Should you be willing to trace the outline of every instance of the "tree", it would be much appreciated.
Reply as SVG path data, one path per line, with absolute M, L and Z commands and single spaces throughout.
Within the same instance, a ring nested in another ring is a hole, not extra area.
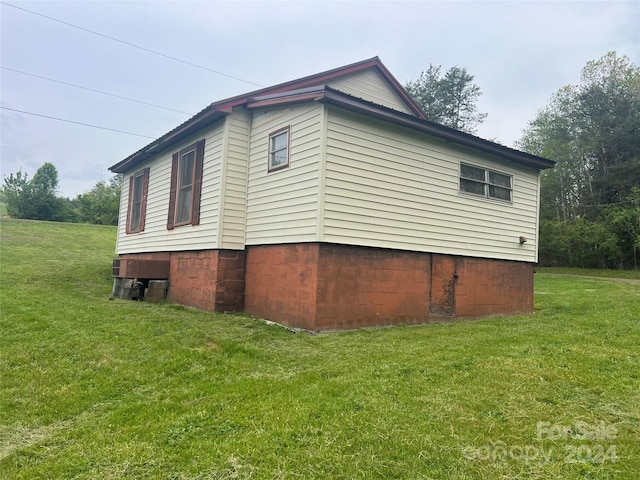
M 65 204 L 56 196 L 58 184 L 58 173 L 56 167 L 52 164 L 47 162 L 38 169 L 30 181 L 28 175 L 20 170 L 16 173 L 4 178 L 2 189 L 7 201 L 7 210 L 9 215 L 15 218 L 55 221 L 68 221 Z
M 618 57 L 615 52 L 610 52 L 599 60 L 588 62 L 582 72 L 581 83 L 577 97 L 578 113 L 582 121 L 581 140 L 585 146 L 585 162 L 591 176 L 590 192 L 593 203 L 605 205 L 619 203 L 629 195 L 634 185 L 640 185 L 640 67 L 633 65 L 627 56 Z
M 90 223 L 105 225 L 117 225 L 118 220 L 120 197 L 120 188 L 121 180 L 119 176 L 114 176 L 108 183 L 103 181 L 98 182 L 90 191 L 77 196 L 76 200 L 78 205 L 80 221 Z
M 563 87 L 553 95 L 549 103 L 525 129 L 518 147 L 528 152 L 556 160 L 556 168 L 543 172 L 541 186 L 541 219 L 553 222 L 563 222 L 564 228 L 578 231 L 578 226 L 587 225 L 580 234 L 593 239 L 597 236 L 602 240 L 589 252 L 600 257 L 599 265 L 637 268 L 637 231 L 640 225 L 637 209 L 637 191 L 633 189 L 640 184 L 640 74 L 640 69 L 624 56 L 620 57 L 614 52 L 610 52 L 598 60 L 588 62 L 582 71 L 580 83 Z M 562 265 L 596 264 L 593 258 L 577 260 L 581 253 L 574 251 L 571 255 L 565 256 Z M 554 229 L 543 228 L 541 223 L 540 248 L 542 253 L 554 240 L 546 235 Z M 573 248 L 582 248 L 580 243 L 573 242 Z
M 483 122 L 487 114 L 477 112 L 477 101 L 481 93 L 480 88 L 473 82 L 474 76 L 469 74 L 466 69 L 456 66 L 451 68 L 442 76 L 441 67 L 430 64 L 428 69 L 422 72 L 418 80 L 408 82 L 405 86 L 406 90 L 421 107 L 431 121 L 469 133 L 475 133 L 479 124 Z
M 16 218 L 31 218 L 34 214 L 32 210 L 33 206 L 31 202 L 31 188 L 29 179 L 27 174 L 20 169 L 16 174 L 11 173 L 8 178 L 5 175 L 2 191 L 7 203 L 7 212 L 9 216 Z
M 561 219 L 565 221 L 576 218 L 580 213 L 580 202 L 587 188 L 588 172 L 583 161 L 584 153 L 582 144 L 574 140 L 579 136 L 580 128 L 573 113 L 576 93 L 574 86 L 565 86 L 553 95 L 548 105 L 539 112 L 537 118 L 530 122 L 522 137 L 517 143 L 519 148 L 525 151 L 557 162 L 555 168 L 544 171 L 542 175 L 541 202 L 541 219 Z
M 584 216 L 594 221 L 606 205 L 619 203 L 629 195 L 633 186 L 640 184 L 640 121 L 640 68 L 632 64 L 627 57 L 618 57 L 613 51 L 598 60 L 589 62 L 583 70 L 580 85 L 563 87 L 552 97 L 550 102 L 526 128 L 518 146 L 525 151 L 557 160 L 557 167 L 543 175 L 542 194 L 544 199 L 542 217 L 553 218 L 559 212 L 564 220 Z
M 606 208 L 603 214 L 603 218 L 609 231 L 616 235 L 621 246 L 622 258 L 624 262 L 624 257 L 633 258 L 633 268 L 637 269 L 639 265 L 640 241 L 640 187 L 633 187 L 631 193 L 621 205 L 612 205 Z
M 58 177 L 58 173 L 56 167 L 52 164 L 46 161 L 35 173 L 30 185 L 31 195 L 31 199 L 35 208 L 35 219 L 42 220 L 57 221 L 61 221 L 60 208 L 61 204 L 57 201 Z

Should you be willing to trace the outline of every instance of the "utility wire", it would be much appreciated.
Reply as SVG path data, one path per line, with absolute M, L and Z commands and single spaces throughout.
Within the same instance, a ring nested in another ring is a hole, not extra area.
M 1 109 L 44 118 L 75 124 L 90 127 L 119 133 L 151 139 L 155 139 L 155 137 L 125 131 L 89 124 L 60 118 L 31 112 L 24 111 L 3 106 L 0 106 Z
M 122 96 L 74 84 L 38 75 L 14 69 L 8 67 L 0 66 L 1 69 L 33 77 L 42 79 L 53 82 L 62 84 L 89 91 L 122 99 L 138 103 L 155 107 L 180 113 L 192 115 L 192 113 L 171 108 Z
M 39 16 L 80 30 L 109 39 L 113 41 L 117 42 L 160 56 L 194 67 L 214 73 L 218 75 L 256 86 L 258 87 L 262 87 L 262 85 L 234 76 L 197 64 L 159 52 L 113 37 L 84 27 L 49 16 L 8 3 L 4 1 L 0 1 L 1 4 Z

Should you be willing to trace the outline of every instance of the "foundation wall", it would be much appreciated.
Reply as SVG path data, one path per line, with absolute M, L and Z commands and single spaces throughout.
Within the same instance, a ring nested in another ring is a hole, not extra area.
M 533 265 L 521 262 L 459 257 L 445 255 L 340 245 L 311 243 L 305 244 L 248 247 L 245 304 L 245 309 L 251 314 L 293 327 L 317 331 L 352 329 L 370 326 L 425 323 L 431 321 L 462 317 L 475 318 L 484 316 L 529 313 L 533 312 Z
M 368 326 L 423 323 L 428 320 L 430 281 L 430 254 L 338 245 L 322 244 L 319 248 L 318 286 L 315 330 L 332 330 L 351 329 Z
M 223 312 L 242 311 L 244 306 L 245 264 L 246 252 L 233 250 L 203 250 L 199 251 L 163 252 L 123 255 L 119 258 L 133 258 L 141 260 L 169 261 L 169 286 L 167 296 L 168 302 L 191 306 L 204 310 Z
M 282 245 L 252 246 L 245 251 L 213 250 L 162 253 L 132 254 L 120 257 L 170 261 L 168 301 L 211 311 L 246 311 L 250 314 L 292 327 L 318 331 L 350 329 L 397 324 L 413 324 L 458 317 L 473 318 L 497 315 L 524 314 L 533 312 L 533 265 L 523 262 L 496 260 L 320 243 L 302 243 Z
M 443 317 L 452 316 L 456 313 L 455 308 L 456 293 L 457 267 L 458 259 L 452 256 L 431 254 L 432 262 L 430 276 L 432 283 L 430 298 L 429 312 L 432 317 Z
M 247 251 L 245 293 L 245 310 L 250 314 L 292 327 L 315 330 L 319 249 L 319 244 L 297 244 L 249 247 Z
M 456 260 L 458 274 L 455 287 L 455 313 L 457 317 L 479 317 L 495 315 L 525 314 L 534 312 L 534 271 L 533 264 L 521 262 L 480 259 L 459 256 Z
M 169 302 L 196 307 L 205 310 L 215 311 L 216 303 L 216 288 L 218 273 L 218 250 L 206 250 L 204 251 L 196 251 L 176 252 L 171 254 L 170 265 L 170 284 L 167 298 Z
M 224 312 L 238 312 L 244 310 L 245 285 L 246 269 L 246 251 L 232 250 L 218 250 L 217 284 L 216 288 L 215 311 Z

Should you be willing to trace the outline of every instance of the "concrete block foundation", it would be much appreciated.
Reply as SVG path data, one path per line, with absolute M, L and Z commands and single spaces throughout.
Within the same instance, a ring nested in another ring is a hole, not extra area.
M 149 287 L 146 291 L 152 301 L 159 301 L 165 299 L 170 302 L 194 307 L 204 310 L 223 312 L 233 312 L 242 311 L 244 302 L 245 251 L 221 250 L 204 250 L 200 251 L 166 252 L 121 255 L 118 259 L 128 261 L 137 260 L 139 264 L 155 265 L 159 262 L 168 262 L 167 278 L 160 279 L 149 276 L 156 271 L 140 269 L 136 272 L 139 276 L 135 279 L 149 280 Z M 168 283 L 156 283 L 151 279 L 168 281 Z
M 444 319 L 467 318 L 528 313 L 533 311 L 533 264 L 520 262 L 453 256 L 416 252 L 316 243 L 303 244 L 247 247 L 245 295 L 245 310 L 251 314 L 293 327 L 316 331 L 352 329 L 361 327 L 400 324 L 415 324 Z
M 416 324 L 445 319 L 485 317 L 495 315 L 527 314 L 533 312 L 533 264 L 519 262 L 320 243 L 304 243 L 283 245 L 249 246 L 245 251 L 213 250 L 139 254 L 138 259 L 169 261 L 168 290 L 163 291 L 168 301 L 212 311 L 244 311 L 291 327 L 317 331 L 329 331 L 398 324 Z M 155 299 L 160 296 L 159 286 L 153 293 Z M 119 258 L 129 258 L 136 255 L 130 253 Z

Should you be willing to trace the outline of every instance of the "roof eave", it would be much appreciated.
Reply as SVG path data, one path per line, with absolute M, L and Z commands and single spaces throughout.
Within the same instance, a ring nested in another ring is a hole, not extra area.
M 377 57 L 349 65 L 215 102 L 177 127 L 108 169 L 115 173 L 125 173 L 153 156 L 202 129 L 220 120 L 232 112 L 233 108 L 244 105 L 248 108 L 261 108 L 279 105 L 312 101 L 325 102 L 410 128 L 430 135 L 484 152 L 507 158 L 517 163 L 542 169 L 554 167 L 555 162 L 500 145 L 429 121 L 423 111 Z M 334 78 L 363 70 L 374 67 L 379 71 L 415 115 L 411 115 L 363 100 L 327 87 L 324 83 Z
M 377 56 L 375 57 L 337 68 L 257 90 L 211 103 L 209 106 L 171 131 L 108 169 L 115 173 L 123 173 L 139 164 L 154 154 L 200 129 L 216 121 L 231 112 L 233 108 L 244 105 L 249 101 L 261 96 L 276 95 L 284 92 L 322 85 L 332 79 L 371 68 L 376 68 L 392 87 L 414 114 L 419 118 L 426 119 L 426 115 L 412 98 L 408 94 Z M 264 106 L 268 106 L 271 102 L 261 98 Z M 297 102 L 315 98 L 302 99 L 298 98 Z M 209 120 L 211 115 L 215 117 L 213 121 Z M 254 102 L 253 107 L 259 104 Z M 281 99 L 275 102 L 280 103 Z
M 231 112 L 231 108 L 217 108 L 210 106 L 202 111 L 173 130 L 144 147 L 115 165 L 109 167 L 109 170 L 115 173 L 123 173 L 131 169 L 170 146 L 192 135 L 198 131 L 218 121 L 223 118 Z
M 352 97 L 327 87 L 325 93 L 320 101 L 399 125 L 460 145 L 479 151 L 504 158 L 519 164 L 540 169 L 553 168 L 556 162 L 504 146 L 427 120 L 416 118 L 410 115 Z

